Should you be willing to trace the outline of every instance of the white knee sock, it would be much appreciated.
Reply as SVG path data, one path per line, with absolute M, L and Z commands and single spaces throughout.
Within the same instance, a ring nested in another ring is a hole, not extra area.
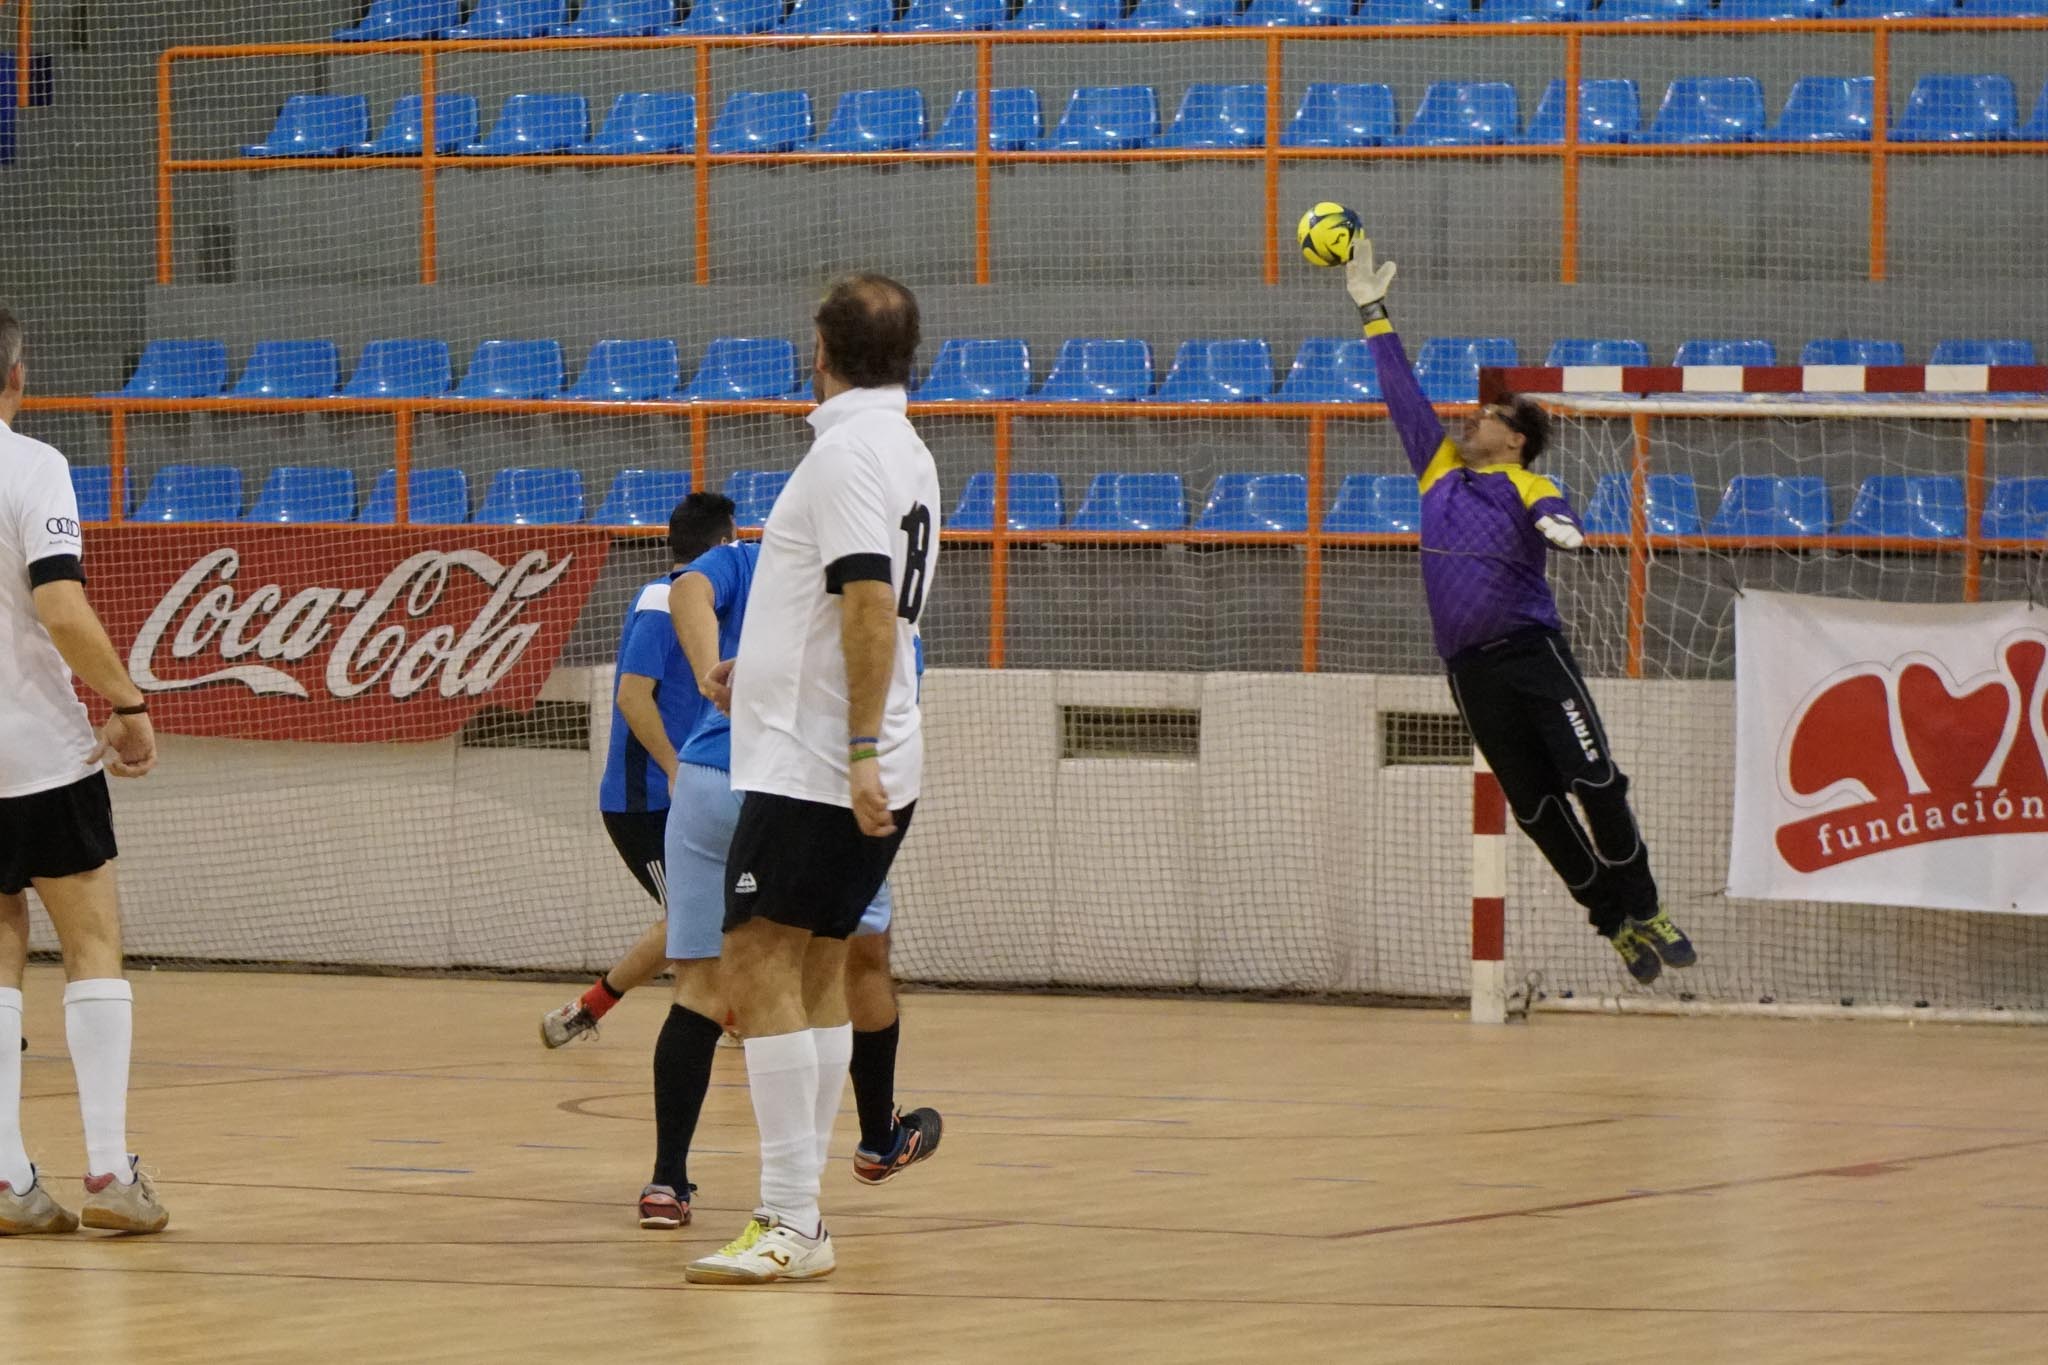
M 22 1074 L 21 1054 L 23 996 L 18 988 L 0 988 L 0 1181 L 9 1184 L 17 1194 L 26 1191 L 33 1183 L 33 1174 L 23 1143 L 20 1123 Z
M 818 1085 L 818 1057 L 812 1030 L 804 1029 L 793 1033 L 745 1039 L 750 1091 L 761 1140 L 761 1206 L 805 1235 L 815 1235 L 821 1225 L 818 1203 L 820 1170 L 816 1162 L 815 1108 Z
M 836 1027 L 812 1029 L 818 1060 L 818 1081 L 815 1101 L 816 1159 L 820 1174 L 829 1162 L 829 1150 L 845 1084 L 852 1052 L 852 1027 L 850 1023 Z
M 86 1142 L 88 1175 L 116 1174 L 124 1184 L 132 1178 L 126 1143 L 125 1121 L 132 1034 L 132 989 L 125 979 L 105 978 L 75 981 L 67 985 L 64 997 L 67 1042 L 73 1063 Z

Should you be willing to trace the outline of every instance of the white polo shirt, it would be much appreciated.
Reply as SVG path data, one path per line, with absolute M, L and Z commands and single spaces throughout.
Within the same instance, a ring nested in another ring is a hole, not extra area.
M 933 458 L 907 418 L 904 387 L 849 390 L 818 406 L 808 417 L 817 437 L 778 498 L 765 526 L 738 650 L 732 702 L 732 787 L 850 808 L 846 671 L 841 647 L 841 583 L 887 576 L 898 602 L 894 659 L 879 736 L 880 776 L 892 808 L 900 809 L 919 795 L 922 769 L 916 638 L 919 619 L 935 578 L 939 552 L 939 486 Z
M 31 565 L 65 556 L 83 558 L 78 509 L 65 457 L 53 447 L 21 436 L 0 422 L 0 799 L 27 795 L 73 783 L 99 769 L 87 759 L 96 745 L 87 714 L 74 689 L 72 675 L 36 614 L 32 594 Z

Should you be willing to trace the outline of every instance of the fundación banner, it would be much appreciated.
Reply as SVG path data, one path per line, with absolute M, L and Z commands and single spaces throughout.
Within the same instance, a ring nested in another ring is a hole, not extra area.
M 2048 913 L 2048 611 L 2028 604 L 1902 605 L 1747 591 L 1737 601 L 1737 765 L 1728 890 L 1743 897 Z
M 86 527 L 84 559 L 92 599 L 162 732 L 215 737 L 336 742 L 418 741 L 449 736 L 483 705 L 531 709 L 595 583 L 610 545 L 607 533 L 579 527 L 458 527 L 367 529 L 305 526 L 198 527 Z

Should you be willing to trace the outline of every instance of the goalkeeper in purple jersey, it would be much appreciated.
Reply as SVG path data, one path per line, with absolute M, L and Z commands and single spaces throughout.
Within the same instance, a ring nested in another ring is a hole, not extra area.
M 1358 238 L 1347 271 L 1347 289 L 1360 311 L 1382 391 L 1421 488 L 1421 568 L 1437 651 L 1445 662 L 1454 699 L 1520 823 L 1639 983 L 1652 983 L 1665 965 L 1687 968 L 1697 960 L 1693 946 L 1660 906 L 1646 848 L 1627 799 L 1628 780 L 1614 761 L 1601 720 L 1566 640 L 1545 572 L 1549 549 L 1577 550 L 1584 542 L 1583 528 L 1555 483 L 1531 470 L 1549 442 L 1551 419 L 1535 401 L 1510 395 L 1478 408 L 1455 441 L 1447 435 L 1418 384 L 1384 304 L 1397 267 L 1391 261 L 1375 266 L 1371 241 Z

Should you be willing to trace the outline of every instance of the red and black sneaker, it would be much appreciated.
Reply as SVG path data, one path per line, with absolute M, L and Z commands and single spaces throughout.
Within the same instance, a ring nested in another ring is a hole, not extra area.
M 638 1221 L 641 1229 L 658 1230 L 671 1230 L 687 1226 L 691 1220 L 690 1201 L 696 1189 L 696 1185 L 690 1185 L 679 1192 L 668 1185 L 650 1184 L 643 1188 L 638 1203 Z
M 893 1177 L 897 1172 L 935 1154 L 941 1141 L 943 1122 L 937 1111 L 930 1108 L 919 1108 L 907 1114 L 899 1112 L 896 1119 L 893 1149 L 882 1155 L 857 1146 L 853 1158 L 853 1175 L 862 1183 L 878 1185 Z

